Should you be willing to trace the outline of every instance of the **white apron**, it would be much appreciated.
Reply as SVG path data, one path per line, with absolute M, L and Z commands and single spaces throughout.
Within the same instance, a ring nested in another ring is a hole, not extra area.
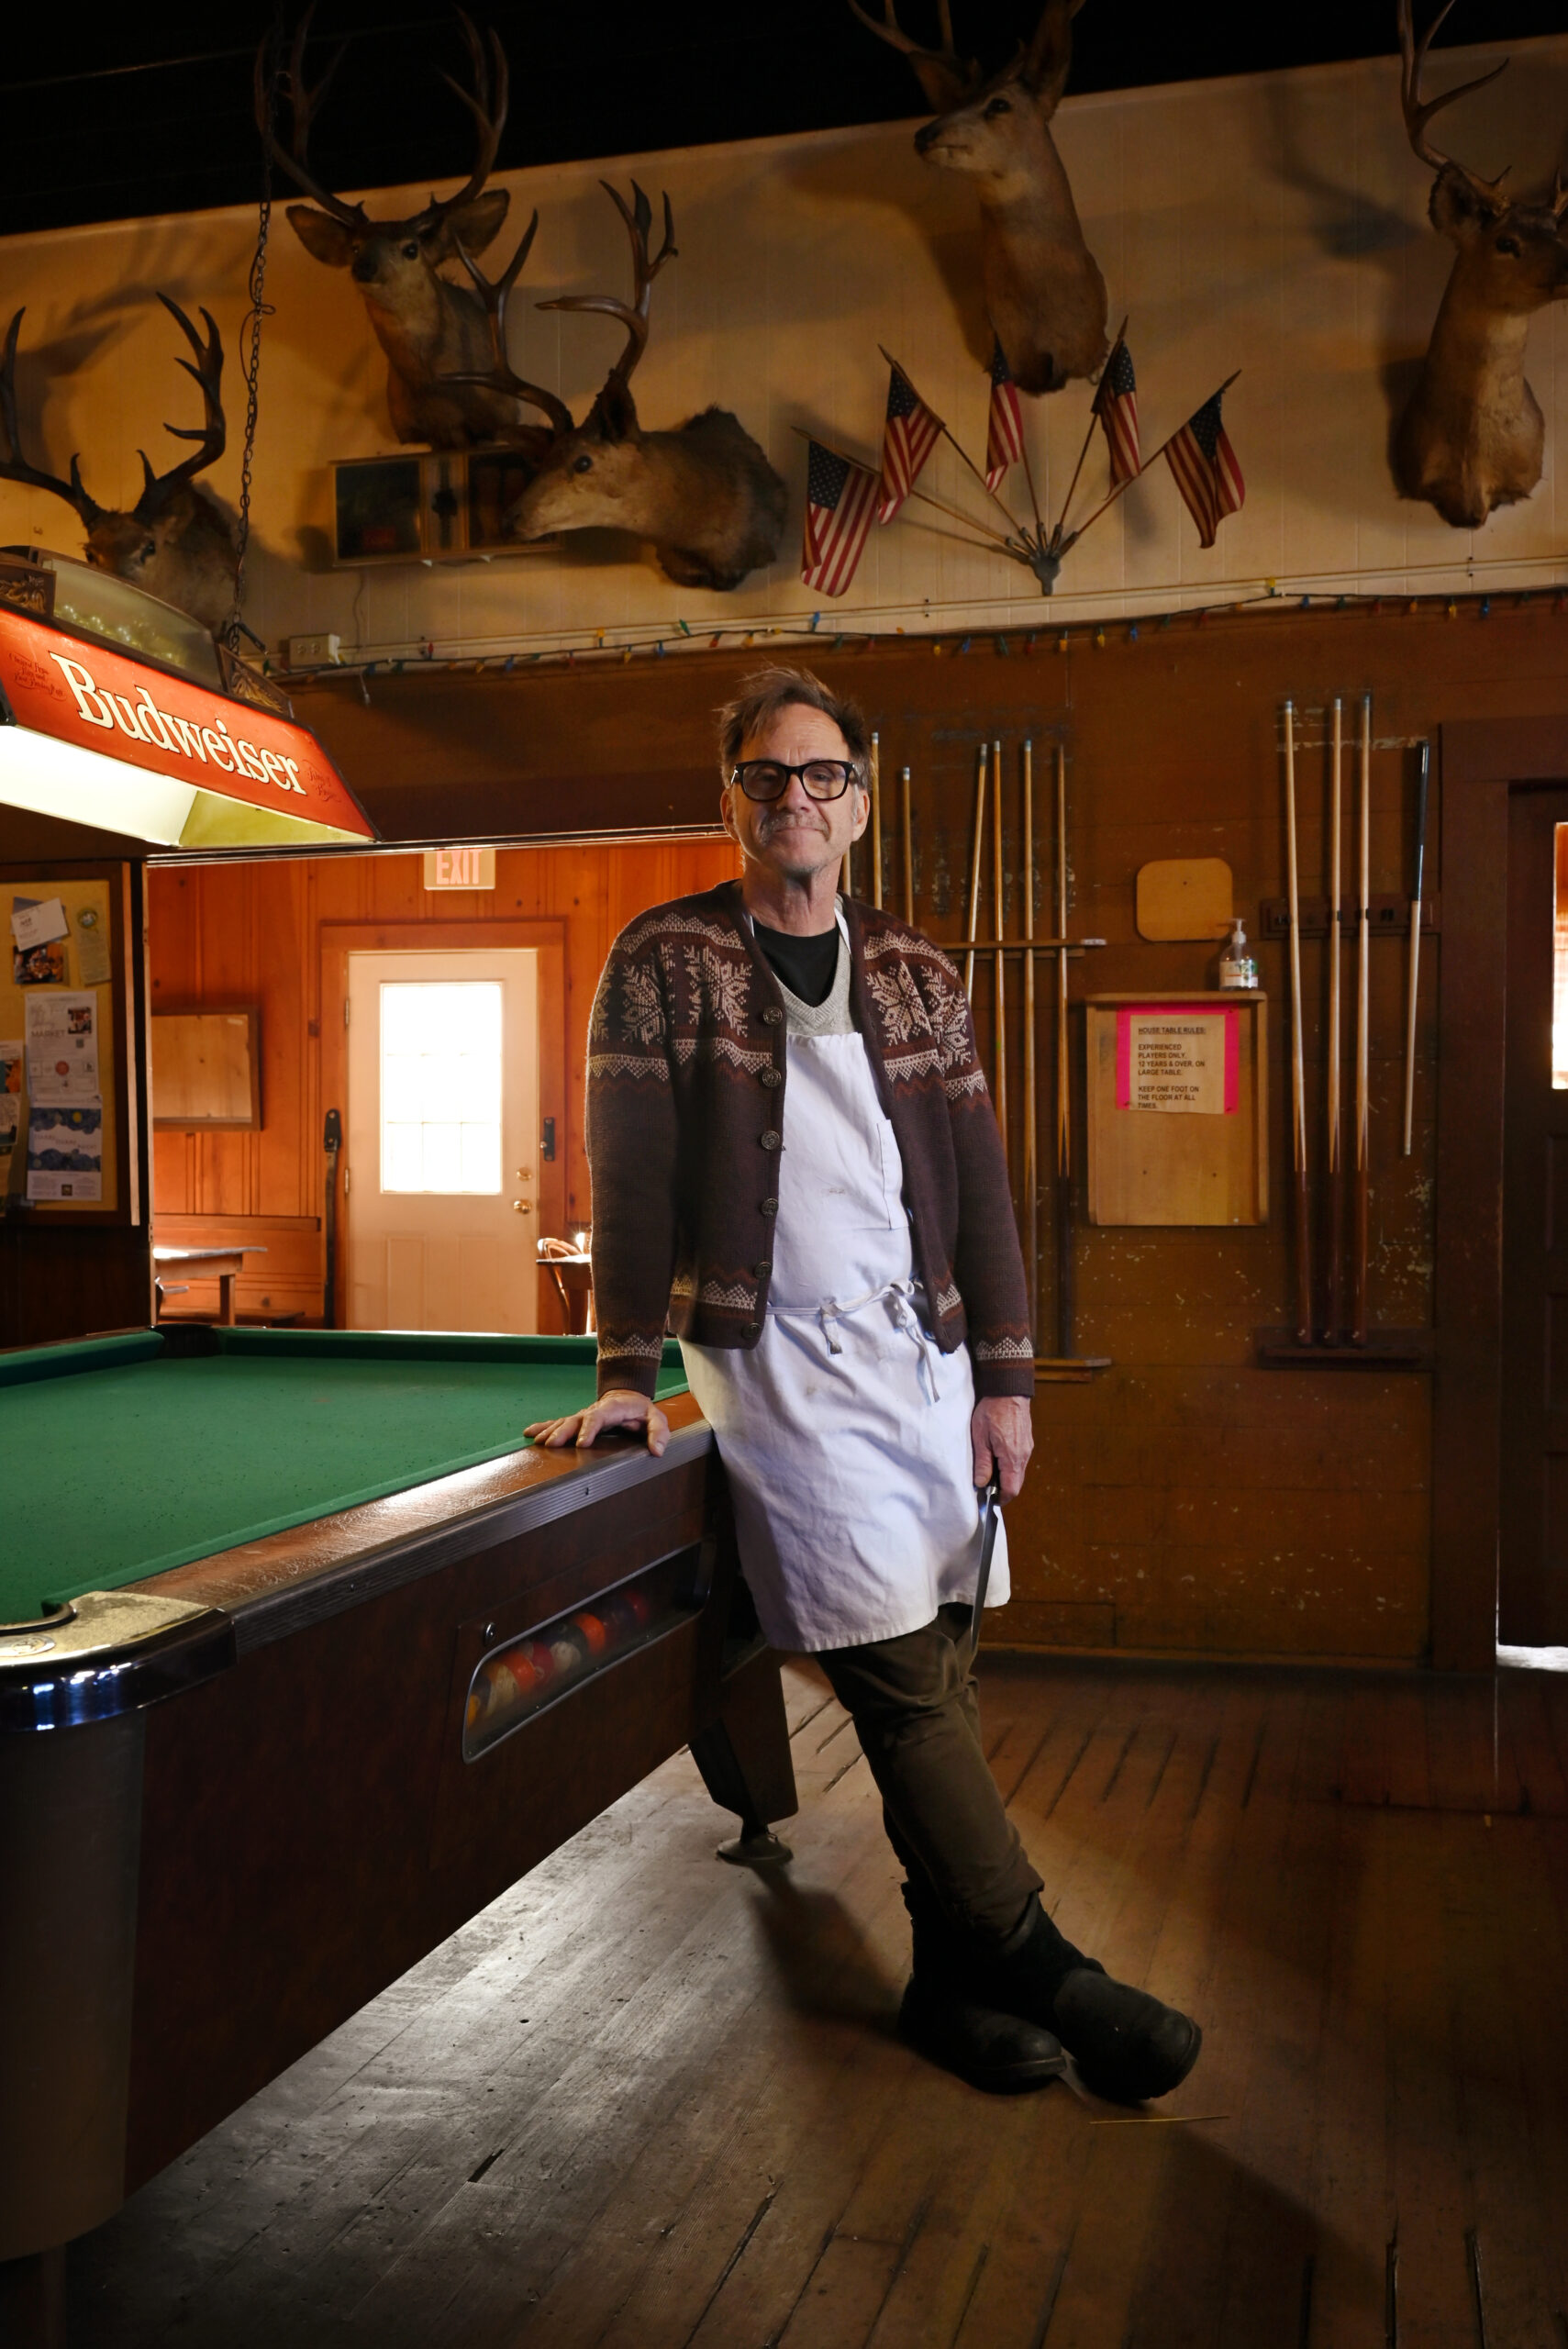
M 791 1026 L 770 1299 L 762 1337 L 751 1353 L 681 1343 L 690 1388 L 716 1433 L 734 1496 L 741 1564 L 772 1645 L 807 1653 L 894 1637 L 928 1624 L 944 1603 L 973 1601 L 981 1543 L 969 1431 L 975 1398 L 968 1351 L 941 1355 L 926 1325 L 924 1292 L 915 1278 L 900 1153 L 858 1032 L 798 1033 L 802 1019 L 819 1027 L 824 1014 L 848 1022 L 848 940 L 832 996 L 817 1016 L 783 990 Z M 999 1525 L 986 1603 L 1006 1604 L 1009 1589 L 1005 1531 Z

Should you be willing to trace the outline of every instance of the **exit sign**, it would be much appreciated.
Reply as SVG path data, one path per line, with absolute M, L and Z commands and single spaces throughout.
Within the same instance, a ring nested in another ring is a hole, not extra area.
M 424 852 L 424 887 L 428 890 L 493 890 L 495 885 L 495 852 L 493 848 L 454 847 Z

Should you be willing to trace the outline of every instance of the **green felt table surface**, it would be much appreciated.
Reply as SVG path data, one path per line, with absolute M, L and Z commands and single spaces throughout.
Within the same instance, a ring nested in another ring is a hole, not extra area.
M 218 1329 L 217 1353 L 184 1356 L 155 1330 L 0 1355 L 0 1622 L 35 1617 L 40 1604 L 119 1585 L 467 1467 L 522 1447 L 526 1423 L 581 1408 L 594 1397 L 595 1346 L 593 1339 Z M 658 1392 L 665 1397 L 685 1390 L 678 1347 L 667 1343 Z

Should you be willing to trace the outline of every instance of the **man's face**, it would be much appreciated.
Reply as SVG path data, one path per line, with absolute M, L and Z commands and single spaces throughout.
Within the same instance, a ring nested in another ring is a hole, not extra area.
M 724 823 L 748 861 L 789 882 L 805 882 L 826 868 L 837 868 L 851 842 L 862 834 L 869 816 L 869 793 L 855 782 L 836 800 L 817 803 L 808 796 L 798 775 L 792 777 L 783 796 L 770 803 L 752 802 L 737 785 L 725 785 L 720 801 Z M 767 726 L 742 742 L 740 760 L 771 759 L 794 767 L 817 758 L 848 760 L 851 754 L 838 726 L 823 713 L 806 705 L 788 705 Z

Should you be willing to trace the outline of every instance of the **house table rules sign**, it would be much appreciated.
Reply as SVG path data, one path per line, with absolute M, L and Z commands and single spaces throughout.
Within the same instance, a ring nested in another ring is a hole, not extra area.
M 1262 1222 L 1267 1217 L 1266 1095 L 1266 1000 L 1261 994 L 1199 993 L 1095 996 L 1085 1002 L 1089 1221 L 1098 1224 L 1174 1225 L 1240 1225 Z

